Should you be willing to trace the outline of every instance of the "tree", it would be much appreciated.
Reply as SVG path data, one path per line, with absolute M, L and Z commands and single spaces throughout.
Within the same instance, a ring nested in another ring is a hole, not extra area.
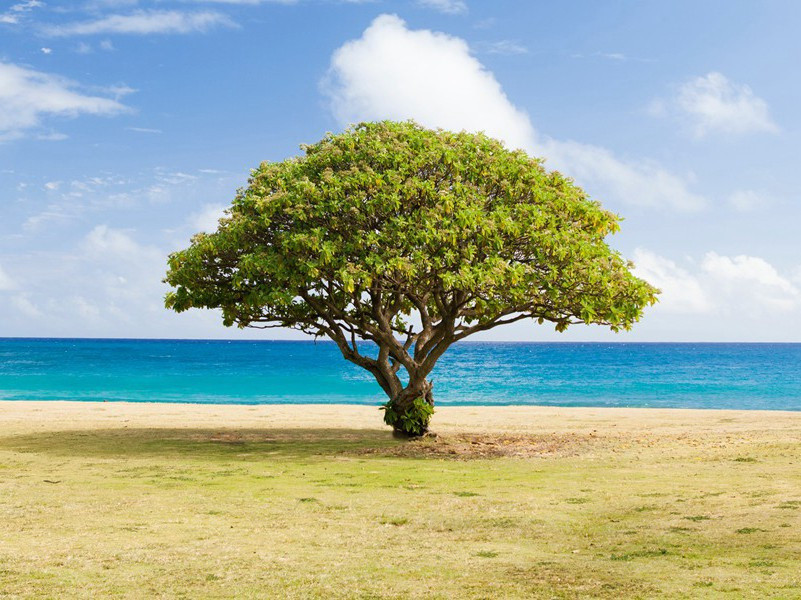
M 166 306 L 180 312 L 193 307 L 221 308 L 224 325 L 244 327 L 287 327 L 334 340 L 345 359 L 369 371 L 389 398 L 385 406 L 385 422 L 404 434 L 419 435 L 427 431 L 434 404 L 430 374 L 447 347 L 473 334 L 524 319 L 551 322 L 559 332 L 574 323 L 602 324 L 616 331 L 630 328 L 641 316 L 644 307 L 655 302 L 658 290 L 629 272 L 632 265 L 604 243 L 605 236 L 619 230 L 618 217 L 603 208 L 563 174 L 545 170 L 542 160 L 505 148 L 501 142 L 480 134 L 428 130 L 412 122 L 364 123 L 303 148 L 306 154 L 275 163 L 265 162 L 253 171 L 247 187 L 239 192 L 215 233 L 195 235 L 189 248 L 170 254 L 166 282 L 175 288 L 166 297 Z

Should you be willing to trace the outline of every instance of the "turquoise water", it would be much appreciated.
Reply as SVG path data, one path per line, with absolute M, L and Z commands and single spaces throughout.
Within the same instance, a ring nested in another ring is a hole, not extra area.
M 619 406 L 801 410 L 801 344 L 461 343 L 448 350 L 433 374 L 436 401 L 440 404 L 528 404 L 574 406 Z M 344 360 L 333 342 L 46 339 L 0 339 L 0 399 L 221 403 L 337 403 L 376 404 L 386 400 L 370 375 Z

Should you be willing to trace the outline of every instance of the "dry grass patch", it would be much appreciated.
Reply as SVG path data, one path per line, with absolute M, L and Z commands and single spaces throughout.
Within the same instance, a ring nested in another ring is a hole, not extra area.
M 358 451 L 359 454 L 403 457 L 408 458 L 438 458 L 468 460 L 506 458 L 564 457 L 578 455 L 600 445 L 602 441 L 594 434 L 584 435 L 576 434 L 525 435 L 466 433 L 452 433 L 440 434 L 434 433 L 396 445 L 377 447 L 366 447 Z
M 442 423 L 439 436 L 402 442 L 383 429 L 365 427 L 349 407 L 341 427 L 315 421 L 302 408 L 298 413 L 302 425 L 260 423 L 262 409 L 233 408 L 231 423 L 219 417 L 201 419 L 188 408 L 135 407 L 129 421 L 87 406 L 86 421 L 65 419 L 42 410 L 29 418 L 17 404 L 14 423 L 0 410 L 0 597 L 19 598 L 493 598 L 801 598 L 801 435 L 776 419 L 763 427 L 749 414 L 724 423 L 710 410 L 664 423 L 648 412 L 636 423 L 627 413 L 567 411 L 536 426 L 491 410 L 494 425 L 466 428 Z M 377 416 L 370 408 L 364 422 Z

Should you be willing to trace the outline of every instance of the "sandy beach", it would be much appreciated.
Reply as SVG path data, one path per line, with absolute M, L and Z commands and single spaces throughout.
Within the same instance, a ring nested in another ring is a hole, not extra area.
M 546 435 L 550 433 L 605 436 L 632 436 L 642 438 L 683 435 L 695 438 L 718 437 L 733 444 L 759 440 L 794 441 L 801 438 L 801 412 L 630 408 L 541 407 L 537 406 L 473 406 L 463 407 L 437 406 L 431 430 L 442 434 L 465 433 L 488 434 Z M 381 413 L 375 407 L 331 404 L 297 405 L 223 405 L 104 402 L 32 401 L 0 401 L 0 435 L 41 431 L 128 428 L 188 429 L 192 428 L 249 429 L 356 429 L 390 431 L 382 424 Z

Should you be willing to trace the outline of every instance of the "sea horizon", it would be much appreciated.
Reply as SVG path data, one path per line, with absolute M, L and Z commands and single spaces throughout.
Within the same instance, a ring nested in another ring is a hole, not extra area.
M 439 362 L 432 375 L 436 404 L 471 406 L 515 405 L 772 410 L 801 410 L 801 342 L 684 342 L 464 341 L 452 347 Z M 54 400 L 237 404 L 346 404 L 379 405 L 387 400 L 370 374 L 344 360 L 332 340 L 269 340 L 4 337 L 0 339 L 0 400 Z
M 592 340 L 486 340 L 464 339 L 456 343 L 460 345 L 481 344 L 525 344 L 558 345 L 562 344 L 575 345 L 593 344 L 598 345 L 691 345 L 695 344 L 702 345 L 801 345 L 801 341 L 689 341 L 685 340 L 673 341 L 620 341 L 610 340 L 606 341 Z M 0 341 L 11 340 L 74 340 L 97 341 L 136 341 L 193 342 L 226 342 L 259 343 L 263 342 L 312 343 L 325 343 L 336 344 L 333 340 L 327 338 L 289 339 L 274 338 L 254 339 L 158 337 L 140 337 L 112 336 L 108 337 L 86 336 L 0 336 Z

